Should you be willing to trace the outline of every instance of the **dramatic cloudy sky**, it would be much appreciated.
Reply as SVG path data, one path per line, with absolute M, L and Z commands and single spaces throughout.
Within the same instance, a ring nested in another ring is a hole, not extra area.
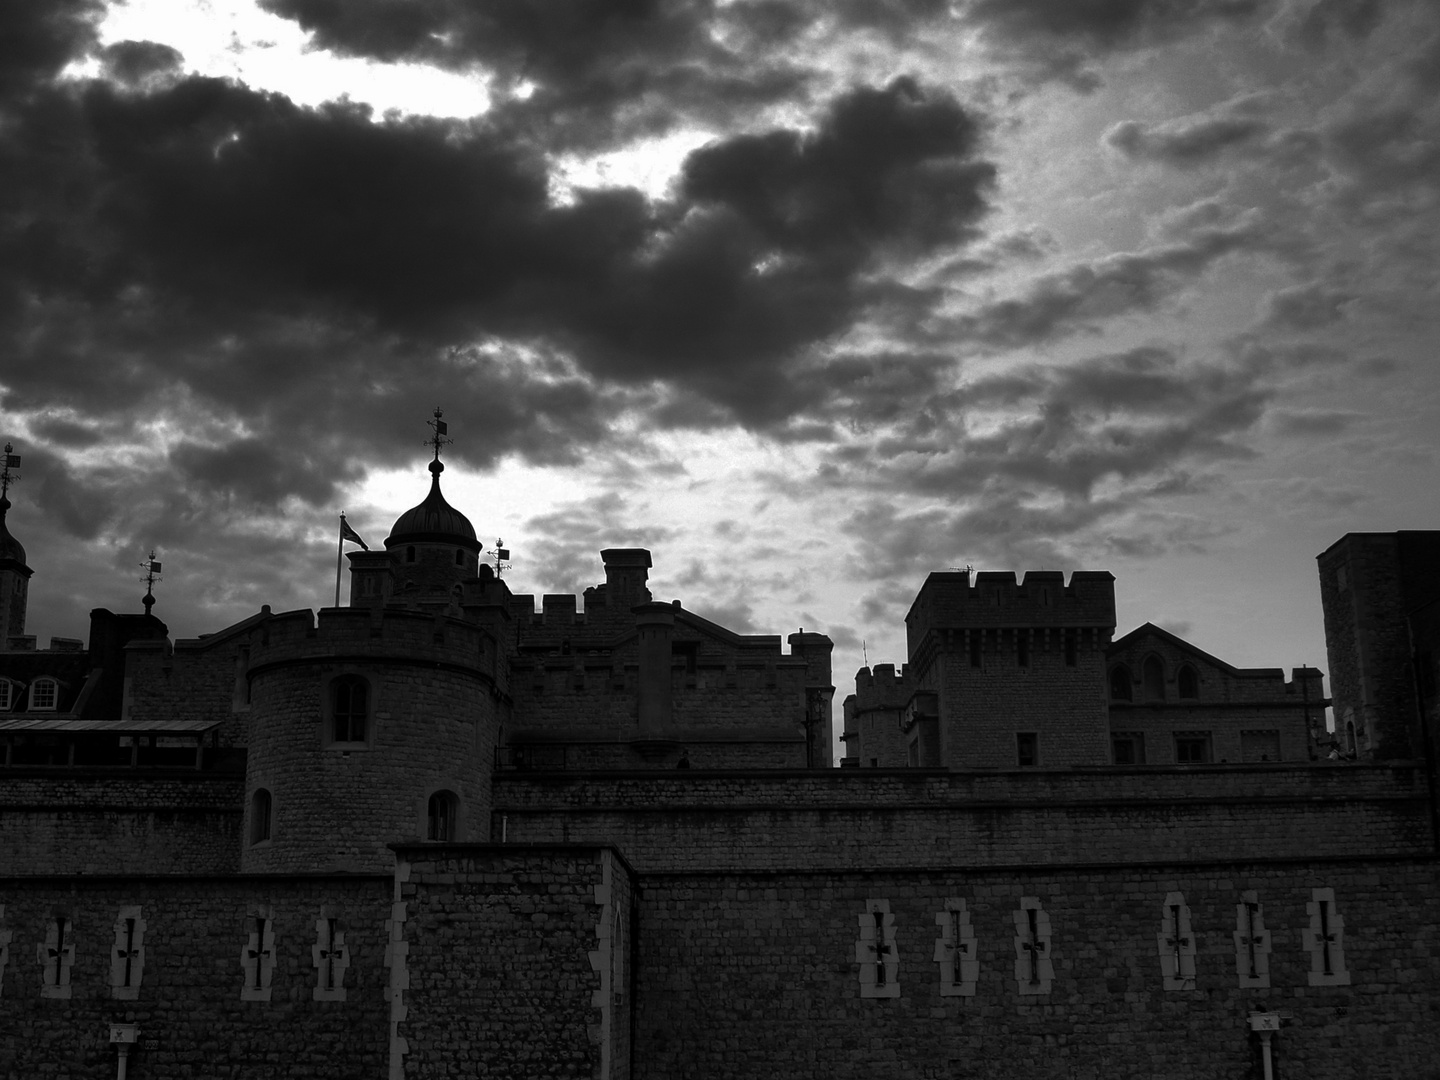
M 1151 619 L 1238 665 L 1325 665 L 1313 556 L 1346 531 L 1440 527 L 1435 461 L 1440 420 L 1440 5 L 1424 0 L 399 0 L 54 0 L 0 6 L 0 430 L 25 457 L 9 525 L 29 550 L 33 632 L 83 636 L 89 607 L 138 608 L 137 562 L 152 545 L 166 564 L 159 609 L 177 637 L 217 629 L 256 610 L 329 604 L 339 510 L 374 544 L 426 490 L 424 418 L 440 403 L 454 437 L 445 490 L 482 533 L 512 547 L 516 592 L 573 592 L 600 579 L 598 548 L 641 544 L 655 551 L 654 592 L 744 631 L 823 630 L 834 636 L 840 693 L 861 660 L 903 661 L 902 616 L 926 572 L 947 567 L 1109 569 L 1117 575 L 1121 633 Z

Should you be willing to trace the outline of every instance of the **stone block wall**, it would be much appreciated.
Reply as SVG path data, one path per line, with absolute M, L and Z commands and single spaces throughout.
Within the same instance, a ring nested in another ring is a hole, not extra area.
M 1417 770 L 1318 765 L 1312 767 L 1246 766 L 998 774 L 962 776 L 918 770 L 829 770 L 823 773 L 746 774 L 506 775 L 496 778 L 494 835 L 516 843 L 613 843 L 640 872 L 802 868 L 825 869 L 968 865 L 1124 863 L 1136 860 L 1284 858 L 1298 850 L 1320 855 L 1411 854 L 1431 850 L 1432 840 L 1424 776 Z
M 392 1077 L 489 1077 L 534 1080 L 543 1077 L 582 1077 L 597 1080 L 626 1080 L 629 1076 L 634 943 L 631 870 L 608 847 L 397 846 L 397 902 L 403 910 L 404 974 L 403 1015 L 395 1027 L 399 1052 L 392 1060 Z
M 1247 1023 L 1250 1012 L 1278 1012 L 1284 1024 L 1272 1042 L 1276 1076 L 1336 1080 L 1365 1076 L 1432 1077 L 1440 1047 L 1440 1008 L 1429 990 L 1440 977 L 1440 933 L 1433 916 L 1436 863 L 1405 859 L 1093 868 L 1015 867 L 991 871 L 962 865 L 936 871 L 642 875 L 642 956 L 637 1016 L 636 1077 L 670 1080 L 747 1080 L 760 1076 L 1008 1080 L 1020 1076 L 1059 1080 L 1193 1080 L 1261 1076 L 1261 1047 Z M 1312 954 L 1306 949 L 1315 889 L 1331 888 L 1341 918 L 1348 985 L 1311 986 Z M 878 899 L 893 916 L 897 996 L 861 997 L 860 922 Z M 965 901 L 978 964 L 973 995 L 942 994 L 939 918 L 955 900 Z M 1178 892 L 1188 908 L 1194 949 L 1194 989 L 1165 991 L 1159 941 L 1168 897 Z M 1237 975 L 1237 904 L 1253 889 L 1269 939 L 1269 987 L 1241 989 Z M 1039 902 L 1053 975 L 1040 993 L 1030 986 L 1019 911 L 1026 897 Z
M 244 777 L 237 774 L 186 773 L 178 771 L 47 769 L 10 769 L 0 784 L 0 865 L 9 874 L 225 873 L 238 870 Z
M 200 1080 L 366 1077 L 382 1076 L 387 1046 L 386 921 L 392 884 L 388 877 L 88 877 L 0 879 L 0 941 L 9 933 L 8 961 L 0 978 L 0 1076 L 108 1080 L 116 1075 L 116 1050 L 108 1043 L 110 1023 L 137 1023 L 141 1038 L 127 1064 L 130 1080 L 183 1076 Z M 336 919 L 349 960 L 340 978 L 345 1000 L 315 1000 L 317 922 L 322 916 Z M 271 916 L 273 962 L 268 975 L 268 1000 L 241 1000 L 249 976 L 241 964 L 258 911 Z M 131 998 L 117 997 L 111 987 L 118 921 L 126 908 L 143 923 L 131 978 L 138 983 Z M 46 996 L 40 958 L 57 916 L 67 919 L 66 944 L 73 948 L 65 996 Z

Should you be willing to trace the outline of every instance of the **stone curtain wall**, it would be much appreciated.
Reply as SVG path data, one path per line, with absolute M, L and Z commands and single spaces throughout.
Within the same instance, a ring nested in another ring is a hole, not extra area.
M 686 773 L 606 775 L 497 775 L 492 836 L 514 843 L 613 843 L 641 873 L 709 869 L 865 868 L 1034 863 L 1127 863 L 1192 859 L 1286 858 L 1299 850 L 1317 856 L 1419 854 L 1432 843 L 1423 776 L 1416 769 L 1326 763 L 1312 766 L 1244 766 L 963 775 L 911 770 L 832 770 L 796 773 Z
M 28 770 L 6 769 L 0 788 L 0 867 L 8 874 L 222 873 L 238 869 L 243 790 L 243 776 L 169 770 L 154 772 L 134 770 Z
M 640 1080 L 751 1080 L 756 1077 L 971 1080 L 1028 1077 L 1049 1080 L 1192 1080 L 1260 1076 L 1259 1044 L 1246 1023 L 1250 1011 L 1278 1011 L 1286 1020 L 1273 1042 L 1277 1077 L 1347 1080 L 1363 1076 L 1434 1077 L 1440 1042 L 1433 988 L 1440 975 L 1440 936 L 1433 913 L 1437 866 L 1427 860 L 1277 864 L 1224 864 L 1152 870 L 1010 868 L 1002 872 L 701 874 L 641 876 L 642 946 L 635 1062 Z M 898 997 L 862 997 L 856 919 L 882 899 L 895 919 Z M 1311 987 L 1305 937 L 1315 888 L 1332 888 L 1344 926 L 1344 953 L 1350 985 Z M 943 995 L 935 943 L 943 934 L 935 919 L 951 899 L 965 899 L 976 945 L 978 971 L 974 996 Z M 1157 946 L 1167 895 L 1183 893 L 1195 940 L 1195 989 L 1166 992 Z M 1236 906 L 1245 890 L 1255 890 L 1271 940 L 1269 989 L 1240 990 L 1236 970 Z M 1017 983 L 1017 910 L 1032 896 L 1047 915 L 1053 980 L 1047 993 L 1022 993 Z
M 138 1023 L 141 1041 L 129 1059 L 130 1080 L 171 1077 L 259 1080 L 382 1076 L 386 1052 L 385 931 L 392 882 L 387 877 L 318 876 L 229 878 L 107 877 L 0 879 L 0 939 L 10 932 L 9 956 L 0 985 L 0 1076 L 108 1080 L 116 1075 L 116 1050 L 107 1042 L 110 1023 Z M 314 1001 L 316 924 L 323 908 L 337 922 L 349 954 L 344 1001 Z M 133 1000 L 116 999 L 111 986 L 117 919 L 124 909 L 137 907 L 143 920 L 143 969 Z M 245 977 L 240 957 L 254 928 L 254 913 L 265 908 L 273 917 L 274 958 L 268 1001 L 241 1000 Z M 42 968 L 36 956 L 57 916 L 68 919 L 67 943 L 74 946 L 68 998 L 42 997 Z
M 545 1076 L 624 1080 L 628 1079 L 632 957 L 630 870 L 610 849 L 591 847 L 509 849 L 497 846 L 397 846 L 398 899 L 404 906 L 405 978 L 404 1015 L 396 1031 L 405 1044 L 398 1072 L 392 1059 L 391 1077 L 489 1077 L 534 1080 Z

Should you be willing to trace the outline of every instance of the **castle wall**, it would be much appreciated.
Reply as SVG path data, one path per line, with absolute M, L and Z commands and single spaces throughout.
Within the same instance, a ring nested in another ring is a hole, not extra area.
M 828 869 L 963 865 L 1125 863 L 1140 860 L 1285 858 L 1297 850 L 1325 856 L 1398 855 L 1430 851 L 1431 837 L 1424 775 L 1417 769 L 1326 764 L 1305 767 L 1241 766 L 964 775 L 912 769 L 730 774 L 504 774 L 496 777 L 493 836 L 514 843 L 613 843 L 641 873 L 798 867 Z
M 872 668 L 861 668 L 855 676 L 855 692 L 843 702 L 844 730 L 852 735 L 847 748 L 847 756 L 854 756 L 858 767 L 903 768 L 910 764 L 907 735 L 901 728 L 900 719 L 917 687 L 903 670 L 898 676 L 893 664 L 877 664 Z
M 1100 1080 L 1192 1080 L 1262 1075 L 1259 1039 L 1247 1029 L 1250 1011 L 1274 1011 L 1284 1018 L 1272 1044 L 1277 1077 L 1430 1076 L 1440 1044 L 1428 988 L 1440 977 L 1440 938 L 1431 913 L 1436 864 L 1427 860 L 1356 860 L 1129 868 L 1013 866 L 991 871 L 961 863 L 948 870 L 757 874 L 693 873 L 642 875 L 636 1076 L 661 1080 L 748 1080 L 756 1076 L 828 1077 Z M 1305 938 L 1316 888 L 1331 888 L 1342 926 L 1349 985 L 1312 986 Z M 942 995 L 938 916 L 956 899 L 965 901 L 978 961 L 973 996 Z M 893 918 L 897 997 L 861 997 L 861 921 L 875 900 L 885 901 Z M 1037 899 L 1048 923 L 1052 979 L 1044 993 L 1021 993 L 1016 916 L 1024 896 Z M 1194 989 L 1165 990 L 1158 942 L 1168 898 L 1181 892 L 1194 936 Z M 1254 889 L 1270 939 L 1269 988 L 1240 989 L 1237 975 L 1236 906 Z
M 224 873 L 238 870 L 243 778 L 237 774 L 95 770 L 39 770 L 9 769 L 0 785 L 0 865 L 10 874 Z
M 633 960 L 631 872 L 610 848 L 508 848 L 447 845 L 397 848 L 398 899 L 404 905 L 405 983 L 402 1000 L 404 1017 L 396 1028 L 404 1070 L 391 1076 L 532 1078 L 567 1077 L 625 1080 L 629 1077 Z
M 387 1050 L 386 920 L 390 913 L 390 877 L 79 877 L 0 880 L 0 941 L 9 933 L 8 960 L 0 977 L 0 1076 L 108 1080 L 116 1075 L 116 1050 L 108 1042 L 110 1023 L 138 1023 L 140 1039 L 127 1063 L 131 1080 L 182 1076 L 210 1080 L 381 1076 Z M 317 926 L 322 913 L 337 920 L 350 961 L 343 975 L 344 1001 L 315 1001 Z M 112 996 L 112 960 L 122 908 L 137 907 L 144 924 L 134 1000 Z M 273 967 L 269 974 L 268 1000 L 241 1000 L 249 976 L 241 964 L 257 912 L 268 909 L 273 921 Z M 65 998 L 42 996 L 42 953 L 57 914 L 69 920 L 66 940 L 74 949 Z
M 247 841 L 255 839 L 255 791 L 263 789 L 271 795 L 271 835 L 246 844 L 241 865 L 248 873 L 318 869 L 385 870 L 392 862 L 387 843 L 426 836 L 428 797 L 441 790 L 459 798 L 459 839 L 486 833 L 497 720 L 493 640 L 479 628 L 445 617 L 405 611 L 370 612 L 363 609 L 324 609 L 315 629 L 307 612 L 275 619 L 251 656 L 251 741 L 247 764 Z M 332 722 L 334 680 L 350 675 L 364 680 L 368 709 L 363 741 L 336 741 Z
M 125 676 L 122 718 L 148 723 L 179 718 L 222 722 L 214 736 L 219 746 L 246 746 L 248 704 L 245 677 L 246 661 L 251 645 L 251 631 L 245 630 L 212 643 L 204 639 L 183 640 L 172 645 L 168 640 L 143 640 L 131 642 L 124 651 Z M 263 616 L 255 620 L 257 625 L 264 621 Z

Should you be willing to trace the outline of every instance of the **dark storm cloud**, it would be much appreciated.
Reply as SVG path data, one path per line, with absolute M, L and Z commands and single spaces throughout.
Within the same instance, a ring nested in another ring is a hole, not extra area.
M 392 62 L 422 62 L 462 71 L 484 69 L 498 94 L 496 120 L 532 141 L 556 147 L 600 147 L 640 135 L 663 133 L 685 123 L 716 124 L 744 116 L 758 107 L 803 95 L 810 73 L 777 54 L 776 48 L 810 23 L 812 17 L 777 3 L 722 5 L 671 0 L 526 0 L 489 4 L 449 0 L 396 3 L 391 0 L 267 0 L 263 6 L 313 32 L 315 45 L 343 54 Z
M 438 398 L 463 432 L 458 454 L 479 465 L 513 452 L 539 463 L 575 461 L 584 448 L 606 441 L 617 413 L 692 400 L 688 423 L 743 423 L 809 439 L 824 428 L 795 423 L 810 401 L 804 355 L 871 312 L 926 300 L 880 281 L 883 259 L 922 254 L 973 236 L 995 169 L 977 158 L 978 124 L 954 99 L 901 79 L 884 88 L 856 88 L 832 100 L 809 133 L 780 129 L 715 141 L 688 159 L 671 199 L 652 203 L 628 188 L 579 190 L 569 203 L 553 202 L 545 158 L 503 126 L 420 118 L 375 120 L 365 108 L 338 102 L 314 110 L 222 80 L 173 77 L 178 58 L 162 46 L 130 42 L 104 51 L 108 81 L 49 86 L 60 51 L 7 113 L 0 172 L 0 346 L 6 348 L 5 408 L 19 413 L 68 407 L 79 425 L 137 421 L 176 406 L 216 430 L 172 449 L 176 482 L 229 499 L 322 502 L 359 473 L 355 460 L 401 462 L 415 455 L 419 422 Z M 79 30 L 66 39 L 75 51 L 90 40 Z
M 14 94 L 22 94 L 55 75 L 71 61 L 86 54 L 96 41 L 95 24 L 104 12 L 103 0 L 47 0 L 43 3 L 0 3 L 0 101 Z

